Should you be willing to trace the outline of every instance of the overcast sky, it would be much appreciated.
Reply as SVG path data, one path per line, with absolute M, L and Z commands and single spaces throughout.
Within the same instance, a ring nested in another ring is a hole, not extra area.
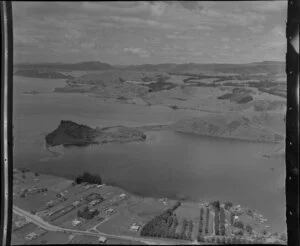
M 219 2 L 156 2 L 13 2 L 14 50 L 15 62 L 65 62 L 98 61 L 106 62 L 114 65 L 119 64 L 123 65 L 149 63 L 184 63 L 188 62 L 203 63 L 244 63 L 269 60 L 285 61 L 286 45 L 285 31 L 287 10 L 287 1 Z

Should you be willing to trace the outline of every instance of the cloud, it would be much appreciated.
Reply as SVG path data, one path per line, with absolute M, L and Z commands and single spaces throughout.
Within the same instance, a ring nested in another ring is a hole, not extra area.
M 229 42 L 230 39 L 227 37 L 223 37 L 221 38 L 222 42 Z
M 161 23 L 155 20 L 147 20 L 135 17 L 126 17 L 114 16 L 110 16 L 108 17 L 104 17 L 102 18 L 106 19 L 120 23 L 127 24 L 138 27 L 148 27 L 157 28 L 168 29 L 177 28 L 171 24 L 165 23 Z
M 168 34 L 165 36 L 169 39 L 173 39 L 178 40 L 178 39 L 183 40 L 189 40 L 197 38 L 195 36 L 187 35 L 176 35 Z
M 95 47 L 95 44 L 93 43 L 82 43 L 81 46 L 82 48 L 87 49 L 91 49 Z
M 260 33 L 264 31 L 264 26 L 260 24 L 253 26 L 249 26 L 248 29 L 253 33 Z
M 161 16 L 167 7 L 167 4 L 163 2 L 151 2 L 153 3 L 149 3 L 149 7 L 151 11 L 151 13 L 153 16 L 157 16 L 157 17 Z
M 144 50 L 140 48 L 135 48 L 129 47 L 131 48 L 124 48 L 124 52 L 129 53 L 136 55 L 138 55 L 142 58 L 146 58 L 150 57 L 150 53 L 146 50 Z
M 288 1 L 286 0 L 280 0 L 278 1 L 259 1 L 251 2 L 252 4 L 252 8 L 257 11 L 260 12 L 279 12 L 283 10 L 286 10 L 287 8 Z
M 278 26 L 273 27 L 271 31 L 273 34 L 274 35 L 277 37 L 285 37 L 285 30 L 282 26 L 276 25 Z

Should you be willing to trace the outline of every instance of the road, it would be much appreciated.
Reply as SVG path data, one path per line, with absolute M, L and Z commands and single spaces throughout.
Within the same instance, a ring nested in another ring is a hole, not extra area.
M 153 244 L 160 245 L 158 244 L 169 245 L 176 245 L 183 244 L 178 242 L 169 240 L 152 239 L 141 237 L 137 237 L 120 235 L 116 235 L 99 232 L 99 233 L 88 231 L 83 231 L 65 228 L 60 227 L 53 225 L 52 225 L 45 221 L 41 218 L 36 215 L 34 215 L 14 205 L 13 206 L 13 212 L 21 216 L 23 216 L 33 223 L 42 228 L 49 231 L 55 231 L 59 232 L 70 233 L 86 235 L 99 237 L 100 236 L 104 236 L 108 238 L 115 239 L 131 240 L 132 241 L 142 242 L 148 244 Z M 195 244 L 191 242 L 190 242 L 187 244 Z M 186 244 L 187 242 L 183 243 Z

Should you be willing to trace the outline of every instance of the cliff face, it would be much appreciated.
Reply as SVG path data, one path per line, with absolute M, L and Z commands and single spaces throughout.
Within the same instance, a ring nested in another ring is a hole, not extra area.
M 62 120 L 59 125 L 57 129 L 50 133 L 45 137 L 46 143 L 50 146 L 63 145 L 67 146 L 76 145 L 78 146 L 85 145 L 103 143 L 101 144 L 112 142 L 124 143 L 133 141 L 146 140 L 146 135 L 142 132 L 135 129 L 121 126 L 105 128 L 102 129 L 98 128 L 94 129 L 90 127 L 85 125 L 81 125 L 71 121 Z

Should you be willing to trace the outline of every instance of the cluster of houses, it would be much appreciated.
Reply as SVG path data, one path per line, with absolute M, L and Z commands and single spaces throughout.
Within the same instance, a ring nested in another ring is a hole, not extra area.
M 37 228 L 36 230 L 30 233 L 25 236 L 25 239 L 30 240 L 32 240 L 46 233 L 46 232 L 45 230 L 41 228 Z
M 24 226 L 29 223 L 29 219 L 28 221 L 25 217 L 21 217 L 17 216 L 18 217 L 14 219 L 14 223 L 15 229 L 20 228 Z

